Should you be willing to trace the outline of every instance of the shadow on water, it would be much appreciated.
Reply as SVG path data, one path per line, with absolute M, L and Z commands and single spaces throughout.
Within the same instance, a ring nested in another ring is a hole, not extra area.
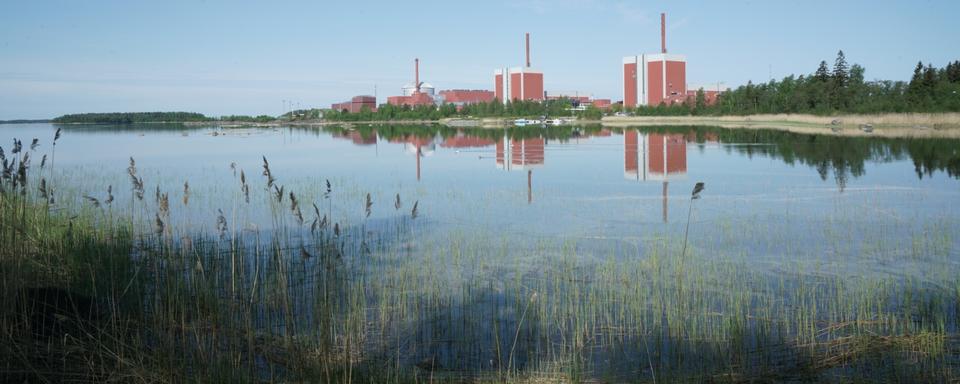
M 957 306 L 952 293 L 939 287 L 899 285 L 875 292 L 889 318 L 866 315 L 860 303 L 849 303 L 850 316 L 832 317 L 829 297 L 846 293 L 834 280 L 801 275 L 724 284 L 728 276 L 712 276 L 704 271 L 689 271 L 703 281 L 684 286 L 685 296 L 679 298 L 670 265 L 657 265 L 656 255 L 643 254 L 641 263 L 613 266 L 638 273 L 614 274 L 601 265 L 543 261 L 537 271 L 518 274 L 513 267 L 492 267 L 475 281 L 436 297 L 415 299 L 386 318 L 378 319 L 373 343 L 355 367 L 361 378 L 386 373 L 457 381 L 496 378 L 600 382 L 647 381 L 682 381 L 713 382 L 847 380 L 857 378 L 924 380 L 939 381 L 956 377 L 960 364 L 960 339 L 957 335 Z M 808 290 L 806 295 L 792 296 L 787 292 Z M 775 307 L 765 312 L 755 307 L 769 304 Z M 619 254 L 618 260 L 626 260 L 636 255 Z M 759 297 L 765 292 L 777 298 L 770 300 Z M 586 248 L 579 248 L 578 254 L 592 253 Z M 776 313 L 783 318 L 770 318 L 768 313 Z

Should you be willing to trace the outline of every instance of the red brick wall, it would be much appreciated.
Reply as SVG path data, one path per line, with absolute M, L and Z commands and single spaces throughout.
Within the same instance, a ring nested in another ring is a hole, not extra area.
M 672 102 L 681 102 L 686 99 L 686 82 L 685 69 L 686 63 L 678 61 L 667 61 L 667 98 L 669 99 L 668 104 Z
M 685 62 L 677 61 L 666 61 L 666 97 L 663 96 L 663 75 L 661 70 L 664 66 L 662 61 L 650 61 L 648 65 L 647 79 L 648 105 L 652 106 L 656 106 L 663 102 L 667 104 L 683 102 L 687 98 L 686 85 Z
M 623 72 L 624 70 L 623 78 L 625 90 L 624 99 L 624 105 L 632 107 L 637 105 L 638 99 L 637 79 L 639 76 L 637 73 L 637 64 L 633 63 L 624 64 Z
M 655 61 L 651 62 L 648 62 L 647 69 L 647 91 L 648 105 L 654 106 L 658 105 L 663 101 L 662 92 L 662 70 L 663 66 L 661 61 Z
M 446 103 L 460 103 L 467 104 L 483 102 L 491 102 L 494 98 L 494 92 L 483 90 L 446 90 L 440 91 L 440 95 L 442 95 Z
M 544 93 L 543 80 L 543 74 L 539 73 L 524 73 L 524 92 L 523 99 L 530 100 L 543 100 Z
M 521 73 L 512 73 L 508 76 L 510 76 L 510 91 L 511 99 L 519 99 L 522 97 L 521 92 Z

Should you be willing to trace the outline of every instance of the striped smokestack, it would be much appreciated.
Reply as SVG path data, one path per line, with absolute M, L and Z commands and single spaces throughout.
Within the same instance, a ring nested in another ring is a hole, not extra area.
M 420 91 L 419 72 L 419 59 L 415 57 L 415 89 L 414 93 L 419 95 Z

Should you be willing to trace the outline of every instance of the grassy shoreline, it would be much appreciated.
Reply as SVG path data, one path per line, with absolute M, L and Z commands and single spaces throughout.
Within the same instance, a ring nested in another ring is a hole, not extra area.
M 800 133 L 848 136 L 876 136 L 896 138 L 960 138 L 960 113 L 890 113 L 892 114 L 823 116 L 790 114 L 730 116 L 633 116 L 629 117 L 611 116 L 602 118 L 602 125 L 612 127 L 680 125 L 718 126 L 726 128 L 771 129 Z M 868 133 L 859 128 L 866 123 L 873 127 L 873 132 Z
M 769 129 L 808 134 L 819 134 L 843 136 L 873 136 L 893 138 L 960 138 L 960 113 L 895 113 L 873 114 L 842 114 L 827 116 L 796 114 L 733 115 L 719 116 L 606 116 L 599 120 L 576 119 L 571 125 L 598 124 L 609 127 L 652 126 L 715 126 L 725 128 Z M 278 120 L 262 122 L 221 120 L 166 122 L 146 122 L 137 124 L 180 124 L 191 127 L 215 126 L 224 128 L 297 126 L 306 127 L 371 125 L 438 124 L 456 128 L 483 128 L 498 129 L 513 126 L 513 117 L 465 117 L 444 118 L 435 120 L 409 119 L 354 121 L 339 121 L 318 119 L 296 120 Z M 55 124 L 80 125 L 97 125 L 96 123 L 75 122 Z M 869 133 L 860 128 L 867 124 L 874 129 Z

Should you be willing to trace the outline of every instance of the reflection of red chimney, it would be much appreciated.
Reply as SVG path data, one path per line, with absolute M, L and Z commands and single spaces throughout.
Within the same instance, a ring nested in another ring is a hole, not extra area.
M 665 13 L 661 13 L 661 41 L 662 53 L 667 53 L 667 51 L 665 41 Z
M 419 94 L 420 92 L 419 71 L 419 59 L 415 57 L 415 89 L 414 94 Z
M 526 32 L 526 67 L 530 67 L 531 66 L 530 61 L 530 34 Z

